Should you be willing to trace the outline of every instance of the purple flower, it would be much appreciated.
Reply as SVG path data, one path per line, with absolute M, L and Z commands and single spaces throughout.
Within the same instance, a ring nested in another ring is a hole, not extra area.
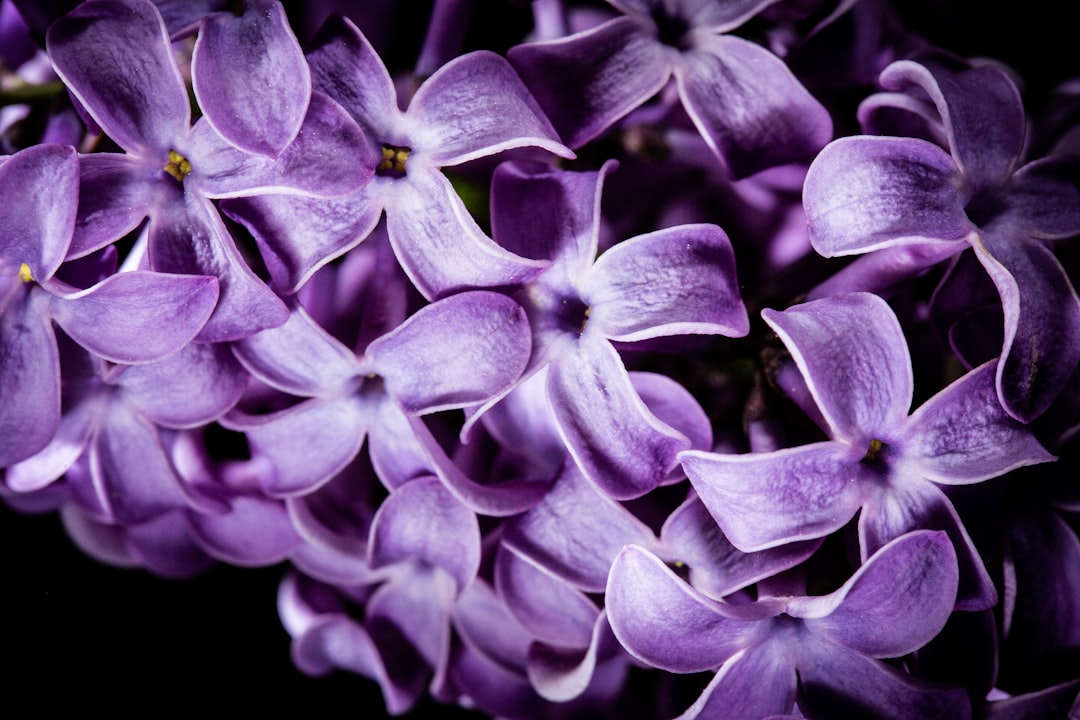
M 740 0 L 733 2 L 702 2 L 698 0 L 609 0 L 624 15 L 567 38 L 516 46 L 507 54 L 569 146 L 579 148 L 656 94 L 674 77 L 682 105 L 709 146 L 735 177 L 743 177 L 779 164 L 808 159 L 832 137 L 832 123 L 827 111 L 803 88 L 781 60 L 758 45 L 728 34 L 767 7 L 774 0 Z
M 812 298 L 852 290 L 877 290 L 971 247 L 998 290 L 1004 311 L 1004 340 L 996 379 L 1000 401 L 1012 416 L 1027 423 L 1044 412 L 1061 390 L 1080 360 L 1080 300 L 1047 242 L 1080 233 L 1080 170 L 1075 157 L 1053 156 L 1018 167 L 1026 133 L 1019 91 L 1003 71 L 989 66 L 969 67 L 932 55 L 922 62 L 900 61 L 882 71 L 880 84 L 890 92 L 869 99 L 862 108 L 864 120 L 895 106 L 931 118 L 929 132 L 942 138 L 949 152 L 924 139 L 865 136 L 839 139 L 824 149 L 808 171 L 804 196 L 810 237 L 816 250 L 827 257 L 869 253 L 815 290 Z
M 723 455 L 693 451 L 680 454 L 683 467 L 705 505 L 735 546 L 750 551 L 828 534 L 844 526 L 857 512 L 861 554 L 864 559 L 901 534 L 916 529 L 944 529 L 956 545 L 960 559 L 961 585 L 958 608 L 984 609 L 996 603 L 996 592 L 979 556 L 952 505 L 938 485 L 977 483 L 1019 467 L 1053 460 L 1027 429 L 1000 408 L 993 386 L 995 362 L 975 368 L 908 415 L 914 389 L 911 362 L 900 324 L 884 300 L 868 293 L 851 293 L 798 305 L 782 312 L 765 309 L 762 315 L 788 347 L 806 385 L 795 392 L 808 392 L 831 440 L 773 452 L 738 455 Z

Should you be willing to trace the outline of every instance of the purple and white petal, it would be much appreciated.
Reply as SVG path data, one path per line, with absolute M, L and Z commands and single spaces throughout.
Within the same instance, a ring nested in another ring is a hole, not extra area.
M 192 537 L 205 552 L 212 556 L 230 564 L 246 567 L 258 567 L 278 563 L 288 558 L 302 541 L 292 525 L 283 502 L 266 498 L 238 496 L 229 500 L 230 510 L 225 513 L 187 513 Z
M 837 530 L 848 522 L 862 505 L 864 492 L 859 481 L 860 456 L 854 455 L 851 449 L 834 442 L 823 442 L 800 447 L 772 452 L 741 455 L 721 455 L 696 451 L 680 453 L 679 459 L 694 489 L 731 543 L 744 552 L 754 552 L 796 541 L 819 538 Z
M 762 316 L 784 342 L 807 382 L 809 389 L 832 431 L 834 439 L 858 445 L 869 441 L 877 433 L 889 433 L 903 422 L 910 408 L 914 386 L 912 365 L 904 334 L 895 315 L 884 300 L 869 293 L 852 293 L 797 305 L 782 311 L 763 309 Z
M 610 339 L 629 342 L 668 335 L 699 334 L 745 335 L 749 329 L 749 319 L 739 293 L 734 254 L 726 234 L 718 226 L 701 224 L 673 227 L 621 242 L 600 256 L 588 275 L 582 293 L 589 306 L 588 322 Z
M 124 236 L 135 229 L 164 202 L 176 193 L 156 182 L 147 182 L 146 176 L 160 170 L 167 158 L 150 160 L 118 153 L 93 153 L 80 157 L 80 169 L 78 214 L 69 253 L 72 258 L 82 257 Z
M 832 122 L 827 110 L 800 84 L 782 60 L 758 45 L 733 35 L 697 36 L 692 50 L 682 53 L 674 74 L 683 104 L 702 136 L 735 178 L 742 178 L 777 165 L 810 160 L 832 137 Z
M 6 467 L 35 455 L 49 444 L 58 428 L 61 418 L 61 387 L 60 362 L 56 339 L 47 310 L 48 295 L 29 288 L 16 287 L 15 292 L 29 295 L 25 300 L 17 299 L 0 312 L 0 393 L 3 399 L 0 403 L 0 467 Z M 7 279 L 0 275 L 0 289 Z M 23 282 L 17 278 L 12 281 L 22 286 Z
M 744 718 L 765 718 L 790 712 L 794 706 L 798 681 L 795 664 L 788 649 L 780 642 L 767 642 L 737 653 L 725 663 L 696 701 L 675 720 L 740 720 Z
M 304 119 L 311 91 L 310 71 L 299 44 L 291 29 L 281 3 L 266 0 L 250 0 L 244 4 L 243 14 L 219 13 L 208 16 L 201 24 L 192 54 L 191 69 L 194 90 L 199 106 L 212 126 L 232 144 L 243 150 L 271 157 L 277 157 L 295 138 Z

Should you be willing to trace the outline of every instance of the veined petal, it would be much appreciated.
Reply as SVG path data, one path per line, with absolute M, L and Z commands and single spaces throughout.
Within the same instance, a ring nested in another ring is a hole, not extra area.
M 588 31 L 557 40 L 519 45 L 510 49 L 508 57 L 566 144 L 572 148 L 577 148 L 599 135 L 632 110 L 641 105 L 660 90 L 670 78 L 674 61 L 671 52 L 654 36 L 652 23 L 640 18 L 622 17 L 607 22 Z
M 795 704 L 797 679 L 795 663 L 787 648 L 777 647 L 782 644 L 767 642 L 740 652 L 727 660 L 700 696 L 677 720 L 741 720 L 745 718 L 766 718 L 790 712 Z
M 331 394 L 342 389 L 360 370 L 360 365 L 353 353 L 315 323 L 302 307 L 294 306 L 288 320 L 281 326 L 264 330 L 233 344 L 233 352 L 247 370 L 264 382 L 282 391 L 296 395 L 312 397 Z
M 382 213 L 382 203 L 375 183 L 370 183 L 354 193 L 334 198 L 316 198 L 292 195 L 266 195 L 229 199 L 221 202 L 221 208 L 229 217 L 243 224 L 255 238 L 275 286 L 287 294 L 293 294 L 323 265 L 353 249 L 372 232 Z
M 695 42 L 692 50 L 682 53 L 674 74 L 684 106 L 702 136 L 735 178 L 745 177 L 773 166 L 811 159 L 832 137 L 832 122 L 827 110 L 800 84 L 782 60 L 760 46 L 737 37 L 725 35 L 701 35 Z
M 1007 412 L 1022 422 L 1029 422 L 1043 413 L 1055 399 L 1080 362 L 1080 299 L 1061 265 L 1052 252 L 1041 243 L 1007 228 L 995 228 L 983 233 L 974 244 L 976 256 L 992 279 L 1001 297 L 1005 320 L 1005 338 L 998 370 L 998 395 Z
M 588 322 L 611 340 L 636 341 L 660 336 L 697 333 L 742 336 L 749 332 L 749 320 L 738 289 L 734 254 L 726 234 L 718 226 L 701 224 L 673 227 L 624 241 L 601 255 L 588 275 L 583 293 L 590 310 Z
M 399 563 L 414 561 L 442 568 L 455 580 L 457 594 L 470 584 L 476 576 L 480 563 L 480 530 L 476 515 L 452 495 L 437 478 L 429 476 L 411 480 L 396 488 L 380 506 L 373 520 L 368 548 L 370 567 L 377 569 Z
M 312 93 L 303 122 L 294 140 L 275 159 L 250 153 L 236 148 L 216 131 L 205 118 L 196 123 L 189 134 L 191 172 L 184 183 L 210 198 L 231 198 L 273 193 L 320 197 L 339 196 L 356 191 L 372 179 L 377 162 L 376 152 L 361 129 L 340 105 L 321 93 Z
M 393 331 L 372 342 L 367 349 L 366 358 L 372 362 L 373 369 L 385 379 L 388 392 L 409 412 L 426 413 L 484 401 L 506 389 L 519 378 L 527 363 L 531 349 L 531 335 L 524 310 L 509 297 L 494 292 L 472 291 L 448 297 L 422 309 Z
M 965 213 L 959 171 L 952 159 L 936 145 L 919 139 L 862 136 L 838 139 L 826 146 L 810 165 L 805 181 L 803 199 L 811 242 L 815 250 L 826 257 L 863 253 L 912 242 L 955 241 L 963 238 L 975 228 Z
M 80 158 L 80 168 L 78 212 L 69 254 L 73 258 L 82 257 L 124 236 L 139 226 L 145 218 L 155 212 L 163 195 L 172 189 L 147 176 L 147 160 L 129 155 L 113 153 L 91 153 Z
M 584 593 L 548 572 L 503 544 L 497 552 L 494 568 L 494 581 L 497 592 L 514 617 L 531 634 L 532 638 L 548 644 L 566 647 L 582 648 L 588 645 L 599 609 Z M 607 582 L 607 573 L 605 569 L 601 593 Z
M 500 247 L 483 233 L 448 180 L 436 169 L 419 166 L 405 177 L 393 181 L 387 192 L 386 203 L 387 228 L 394 251 L 410 279 L 425 297 L 430 299 L 468 288 L 514 285 L 532 280 L 547 266 L 547 262 L 522 258 Z
M 959 575 L 956 554 L 946 532 L 925 530 L 909 533 L 892 541 L 873 554 L 840 589 L 825 598 L 796 598 L 789 606 L 789 614 L 803 618 L 807 628 L 861 654 L 878 658 L 899 657 L 919 649 L 939 633 L 952 612 L 955 603 Z
M 535 643 L 530 647 L 528 655 L 528 677 L 540 696 L 552 702 L 568 702 L 583 695 L 596 678 L 599 665 L 617 652 L 621 652 L 621 647 L 610 629 L 605 613 L 601 611 L 597 616 L 587 643 L 580 648 L 555 647 L 541 643 Z M 624 669 L 628 667 L 629 658 L 623 654 L 618 662 Z
M 896 317 L 884 299 L 868 293 L 852 293 L 796 305 L 783 311 L 763 309 L 762 316 L 781 338 L 805 378 L 809 389 L 832 431 L 834 439 L 857 445 L 867 442 L 877 434 L 894 433 L 907 416 L 914 390 L 913 371 L 905 337 Z
M 614 634 L 631 655 L 651 666 L 677 673 L 699 672 L 717 667 L 734 654 L 751 644 L 758 622 L 727 618 L 721 604 L 703 596 L 676 576 L 659 558 L 639 547 L 630 545 L 620 552 L 612 567 L 605 595 L 606 611 Z
M 283 502 L 261 497 L 241 497 L 229 499 L 230 510 L 225 513 L 187 513 L 193 538 L 203 550 L 212 556 L 230 564 L 246 567 L 259 567 L 273 564 L 286 560 L 302 541 L 291 524 Z
M 266 493 L 274 497 L 283 497 L 305 494 L 316 489 L 349 464 L 361 450 L 369 422 L 369 410 L 351 397 L 334 400 L 313 399 L 274 414 L 263 416 L 245 416 L 233 412 L 220 420 L 228 428 L 244 432 L 253 448 L 270 459 L 274 470 L 261 480 Z
M 270 157 L 278 156 L 295 138 L 305 117 L 311 92 L 310 71 L 299 44 L 291 29 L 281 3 L 264 0 L 248 0 L 242 14 L 218 13 L 208 16 L 200 26 L 191 61 L 192 79 L 197 102 L 212 126 L 231 143 L 240 149 Z
M 676 465 L 675 454 L 690 447 L 689 439 L 660 421 L 651 413 L 635 392 L 620 358 L 608 341 L 598 335 L 586 333 L 551 364 L 548 373 L 548 394 L 560 433 L 569 451 L 585 475 L 609 496 L 619 500 L 639 497 L 663 483 Z
M 745 552 L 752 552 L 796 541 L 822 537 L 846 524 L 862 505 L 864 491 L 859 480 L 859 456 L 839 443 L 825 442 L 775 452 L 740 455 L 721 455 L 696 451 L 680 453 L 679 460 L 698 495 L 733 545 Z
M 4 397 L 0 405 L 0 467 L 6 467 L 36 454 L 48 445 L 59 425 L 61 416 L 60 362 L 56 339 L 45 304 L 50 298 L 30 287 L 29 297 L 22 301 L 17 301 L 0 311 L 0 396 Z
M 1026 427 L 1006 413 L 999 402 L 996 389 L 997 361 L 991 361 L 971 371 L 942 390 L 918 409 L 909 419 L 903 442 L 903 456 L 916 462 L 920 475 L 936 482 L 947 484 L 975 483 L 1004 474 L 1018 467 L 1055 459 L 1039 443 Z
M 153 4 L 146 0 L 92 0 L 81 5 L 52 24 L 47 34 L 47 48 L 54 67 L 67 87 L 103 130 L 124 150 L 140 155 L 166 151 L 187 132 L 190 122 L 190 107 L 185 86 L 175 59 L 165 25 Z
M 79 159 L 73 148 L 59 145 L 39 145 L 14 153 L 0 167 L 0 197 L 4 198 L 0 206 L 0 272 L 13 273 L 24 263 L 30 268 L 32 279 L 41 282 L 51 278 L 67 254 L 75 223 L 75 212 L 78 199 Z
M 574 154 L 560 143 L 555 131 L 510 64 L 496 53 L 480 50 L 458 57 L 444 65 L 422 84 L 410 102 L 407 115 L 417 128 L 416 149 L 427 153 L 432 163 L 440 167 L 459 164 L 515 147 L 536 146 L 566 158 L 573 158 Z
M 930 59 L 926 64 L 911 60 L 903 60 L 892 63 L 880 75 L 879 82 L 886 90 L 899 90 L 915 85 L 925 90 L 936 106 L 944 124 L 952 154 L 958 165 L 975 188 L 1000 186 L 1006 182 L 1023 147 L 1025 132 L 1024 113 L 1019 91 L 1001 68 L 985 65 L 956 72 Z
M 98 355 L 114 362 L 130 364 L 157 361 L 174 352 L 192 340 L 202 329 L 213 311 L 218 298 L 218 283 L 214 277 L 176 275 L 143 271 L 133 271 L 114 275 L 86 290 L 64 295 L 54 295 L 51 307 L 54 320 L 78 343 Z

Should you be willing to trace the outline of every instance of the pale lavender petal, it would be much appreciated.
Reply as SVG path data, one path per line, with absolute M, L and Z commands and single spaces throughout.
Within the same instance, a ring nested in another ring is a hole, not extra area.
M 636 371 L 628 373 L 635 391 L 654 415 L 661 421 L 687 436 L 690 440 L 692 449 L 707 450 L 713 447 L 712 425 L 703 408 L 688 390 L 670 377 L 656 373 Z
M 864 560 L 894 539 L 915 530 L 940 530 L 947 533 L 956 553 L 959 570 L 959 585 L 956 595 L 956 610 L 983 610 L 994 606 L 997 601 L 997 592 L 979 553 L 952 504 L 940 489 L 931 482 L 912 479 L 893 482 L 890 486 L 868 496 L 858 522 L 861 552 Z
M 560 476 L 538 505 L 527 512 L 510 520 L 503 528 L 503 543 L 560 578 L 588 592 L 602 592 L 606 584 L 611 563 L 625 544 L 634 544 L 655 549 L 656 541 L 652 531 L 625 508 L 599 492 L 582 477 L 580 471 L 571 463 L 566 463 Z
M 448 297 L 420 310 L 394 331 L 372 342 L 367 349 L 366 358 L 371 361 L 373 370 L 385 378 L 387 390 L 407 412 L 426 413 L 484 401 L 508 388 L 523 373 L 531 351 L 531 334 L 524 310 L 509 297 L 492 292 L 472 291 Z
M 6 467 L 5 480 L 8 487 L 18 492 L 37 492 L 62 477 L 85 452 L 96 424 L 96 413 L 92 403 L 80 403 L 61 416 L 54 436 L 41 451 L 20 462 Z M 25 435 L 19 434 L 20 443 L 25 443 Z M 0 440 L 0 454 L 4 453 L 4 444 Z M 25 433 L 26 425 L 22 425 L 19 432 Z M 0 362 L 0 377 L 5 369 Z M 3 346 L 0 342 L 0 355 L 3 351 Z M 12 437 L 6 433 L 0 437 Z M 0 459 L 0 467 L 5 464 Z
M 233 344 L 233 352 L 246 369 L 262 381 L 284 392 L 300 396 L 320 396 L 340 392 L 360 371 L 360 365 L 352 352 L 315 323 L 302 307 L 295 306 L 286 322 L 281 326 L 264 330 Z
M 627 499 L 643 495 L 664 482 L 676 465 L 676 454 L 691 447 L 688 439 L 653 416 L 635 392 L 618 354 L 605 339 L 587 333 L 572 347 L 567 349 L 548 370 L 548 394 L 561 435 L 575 461 L 589 479 L 614 499 Z
M 190 123 L 190 105 L 163 21 L 152 3 L 135 0 L 98 0 L 82 5 L 52 24 L 47 35 L 47 46 L 54 68 L 70 91 L 104 131 L 124 150 L 137 154 L 166 152 L 186 134 Z
M 0 272 L 15 274 L 24 262 L 30 269 L 32 278 L 40 282 L 51 278 L 67 254 L 74 226 L 78 194 L 79 159 L 73 148 L 59 145 L 39 145 L 17 152 L 0 165 L 0 194 L 4 199 L 0 206 Z
M 218 298 L 218 282 L 214 277 L 174 275 L 142 271 L 133 271 L 115 275 L 88 289 L 65 295 L 54 295 L 51 307 L 53 318 L 75 341 L 96 354 L 114 362 L 131 364 L 159 360 L 191 341 L 202 329 L 213 311 Z
M 377 569 L 398 563 L 417 562 L 441 568 L 452 575 L 459 593 L 473 581 L 480 566 L 480 529 L 476 515 L 452 496 L 436 477 L 414 479 L 395 489 L 380 507 L 373 521 L 368 549 L 370 567 Z
M 218 134 L 205 118 L 194 124 L 189 139 L 189 159 L 192 169 L 184 183 L 211 198 L 229 198 L 278 193 L 322 197 L 340 196 L 358 190 L 371 180 L 379 159 L 361 129 L 340 105 L 321 93 L 312 93 L 303 123 L 294 141 L 275 159 L 245 152 L 236 148 Z
M 826 257 L 862 253 L 914 242 L 960 241 L 975 229 L 964 211 L 965 201 L 961 194 L 959 170 L 949 155 L 931 143 L 917 139 L 861 136 L 838 139 L 831 143 L 817 156 L 807 172 L 803 196 L 810 239 L 815 250 Z
M 464 645 L 498 665 L 524 678 L 527 651 L 532 639 L 511 613 L 513 609 L 502 597 L 498 596 L 487 582 L 480 579 L 467 587 L 459 596 L 453 610 L 452 622 Z
M 213 314 L 198 338 L 205 342 L 219 342 L 241 339 L 261 330 L 282 325 L 288 319 L 288 308 L 244 262 L 217 211 L 206 199 L 187 192 L 184 202 L 173 202 L 159 208 L 150 225 L 149 255 L 151 268 L 163 272 L 217 277 L 220 294 Z
M 222 422 L 226 427 L 245 432 L 253 449 L 271 460 L 273 469 L 269 476 L 262 479 L 264 491 L 275 498 L 303 494 L 316 489 L 351 462 L 362 446 L 369 419 L 367 408 L 350 397 L 334 400 L 315 399 L 268 416 L 242 416 L 237 413 L 226 415 Z
M 113 524 L 107 524 L 97 521 L 81 509 L 77 503 L 64 503 L 60 510 L 60 516 L 65 532 L 79 550 L 95 560 L 107 565 L 124 568 L 134 568 L 139 566 L 139 562 L 128 549 L 126 528 Z
M 941 391 L 923 405 L 909 418 L 903 441 L 903 455 L 916 463 L 920 474 L 928 479 L 945 484 L 974 483 L 998 476 L 1016 468 L 1055 459 L 1039 443 L 1028 429 L 1006 413 L 999 402 L 995 382 L 997 361 L 991 361 L 971 371 Z
M 193 538 L 205 552 L 229 564 L 247 567 L 256 567 L 274 564 L 286 560 L 302 542 L 292 525 L 283 502 L 260 497 L 241 497 L 229 499 L 230 510 L 226 513 L 187 513 Z
M 123 389 L 125 400 L 138 409 L 143 416 L 157 424 L 173 428 L 195 427 L 216 419 L 229 410 L 238 402 L 247 385 L 248 375 L 234 358 L 226 344 L 189 343 L 180 350 L 159 362 L 129 367 L 120 375 L 118 383 Z
M 418 131 L 414 149 L 428 154 L 431 162 L 438 166 L 455 165 L 513 148 L 531 146 L 539 147 L 566 158 L 575 157 L 559 141 L 554 129 L 509 63 L 499 55 L 488 51 L 476 51 L 456 58 L 443 66 L 424 82 L 410 101 L 408 113 L 411 122 L 415 121 Z
M 387 227 L 395 253 L 411 280 L 425 297 L 429 299 L 467 288 L 513 285 L 533 280 L 548 264 L 519 257 L 500 247 L 483 233 L 448 180 L 436 169 L 420 167 L 406 176 L 393 181 L 387 192 L 386 205 Z
M 827 110 L 800 84 L 782 60 L 758 45 L 735 36 L 712 35 L 695 38 L 693 50 L 682 54 L 674 74 L 684 106 L 703 137 L 734 177 L 745 177 L 767 168 L 787 163 L 810 160 L 832 137 L 832 122 Z
M 289 25 L 281 3 L 255 0 L 244 3 L 243 14 L 221 13 L 210 15 L 201 24 L 192 54 L 191 67 L 193 86 L 198 103 L 208 120 L 228 141 L 240 149 L 272 157 L 279 155 L 295 138 L 304 119 L 311 91 L 310 72 L 300 46 Z
M 569 647 L 583 648 L 588 646 L 599 610 L 582 592 L 550 574 L 503 544 L 497 552 L 494 573 L 496 590 L 514 617 L 535 639 L 548 644 Z M 605 571 L 604 588 L 607 580 Z
M 0 387 L 3 400 L 0 404 L 0 467 L 6 467 L 34 455 L 49 444 L 61 420 L 61 390 L 60 363 L 56 340 L 47 311 L 49 296 L 31 288 L 17 288 L 14 292 L 26 292 L 30 296 L 24 301 L 18 299 L 0 312 Z
M 140 565 L 156 574 L 171 578 L 187 578 L 205 570 L 214 564 L 214 560 L 200 549 L 191 537 L 189 526 L 183 513 L 175 510 L 150 521 L 127 528 L 126 542 L 129 553 Z
M 894 62 L 882 72 L 879 81 L 886 90 L 899 90 L 914 84 L 924 89 L 936 106 L 944 124 L 952 154 L 974 188 L 1001 185 L 1007 180 L 1022 149 L 1025 136 L 1024 112 L 1019 92 L 1003 69 L 987 65 L 971 68 L 961 72 L 952 72 L 932 61 L 923 64 L 909 60 Z
M 599 664 L 621 649 L 608 624 L 605 613 L 601 611 L 594 622 L 591 635 L 583 649 L 552 646 L 538 643 L 531 646 L 528 655 L 528 678 L 541 697 L 552 702 L 568 702 L 582 696 L 593 681 Z
M 424 442 L 417 438 L 417 429 L 423 425 L 419 418 L 411 419 L 394 401 L 383 393 L 377 402 L 375 412 L 369 424 L 368 451 L 375 473 L 384 486 L 392 490 L 415 478 L 436 472 L 438 462 L 433 461 Z M 445 459 L 445 454 L 439 447 L 438 454 Z M 430 435 L 425 426 L 420 432 Z M 447 457 L 445 462 L 452 466 L 452 462 Z
M 608 619 L 615 635 L 631 655 L 651 666 L 677 673 L 698 672 L 715 668 L 748 644 L 759 623 L 732 619 L 723 614 L 722 605 L 701 595 L 675 575 L 659 558 L 636 546 L 629 546 L 620 553 L 612 567 L 605 597 Z
M 112 153 L 94 153 L 80 157 L 80 172 L 78 213 L 69 255 L 73 257 L 82 257 L 122 237 L 137 228 L 145 218 L 156 210 L 162 197 L 169 194 L 170 188 L 146 177 L 150 163 L 146 160 L 128 155 Z M 162 160 L 153 170 L 159 170 L 165 164 Z
M 867 293 L 852 293 L 797 305 L 782 311 L 763 309 L 762 316 L 778 334 L 793 356 L 817 404 L 832 430 L 834 439 L 856 444 L 867 443 L 876 433 L 889 434 L 904 421 L 910 408 L 914 386 L 912 366 L 903 332 L 895 315 L 883 299 Z
M 601 255 L 589 273 L 582 293 L 589 306 L 588 322 L 610 339 L 629 342 L 661 336 L 700 333 L 742 337 L 749 331 L 749 320 L 739 293 L 734 254 L 726 234 L 718 226 L 701 224 L 669 228 L 624 241 Z
M 836 442 L 824 442 L 775 452 L 740 455 L 720 455 L 695 451 L 680 453 L 679 458 L 683 468 L 702 501 L 733 545 L 747 553 L 795 541 L 822 537 L 844 526 L 858 510 L 863 501 L 863 489 L 859 480 L 860 455 Z
M 695 702 L 676 720 L 741 720 L 745 718 L 762 718 L 790 712 L 795 702 L 797 683 L 796 667 L 789 651 L 781 642 L 771 642 L 747 649 L 727 661 Z
M 510 49 L 508 57 L 566 144 L 572 148 L 577 148 L 599 135 L 632 110 L 641 105 L 660 90 L 671 76 L 673 61 L 667 48 L 654 36 L 651 22 L 638 18 L 623 17 L 605 23 L 588 31 L 558 40 L 520 45 Z
M 1055 399 L 1080 362 L 1080 299 L 1061 265 L 1052 252 L 1041 243 L 1013 232 L 1010 227 L 984 232 L 975 244 L 976 256 L 989 274 L 1000 294 L 1005 317 L 1005 340 L 998 369 L 998 391 L 1000 400 L 1009 414 L 1022 422 L 1029 422 L 1043 413 Z
M 442 568 L 415 564 L 382 585 L 369 599 L 365 609 L 365 625 L 383 652 L 384 661 L 388 662 L 392 677 L 399 677 L 396 673 L 417 673 L 429 677 L 433 669 L 437 678 L 445 672 L 450 650 L 450 617 L 457 591 L 454 579 Z M 417 662 L 403 647 L 403 643 L 415 650 L 423 662 Z
M 365 239 L 374 228 L 382 213 L 382 204 L 378 197 L 375 183 L 370 183 L 356 193 L 333 198 L 314 198 L 291 195 L 265 195 L 225 200 L 221 203 L 222 210 L 231 218 L 240 222 L 250 231 L 255 239 L 275 285 L 288 294 L 294 293 L 321 267 L 352 249 Z
M 959 578 L 956 554 L 946 532 L 916 531 L 895 539 L 873 554 L 840 589 L 825 598 L 800 598 L 793 600 L 788 610 L 791 615 L 803 618 L 807 628 L 861 654 L 878 658 L 898 657 L 916 651 L 938 634 L 953 611 Z

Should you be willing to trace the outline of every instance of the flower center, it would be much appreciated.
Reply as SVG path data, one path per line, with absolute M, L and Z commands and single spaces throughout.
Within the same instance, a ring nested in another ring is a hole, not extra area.
M 651 11 L 651 17 L 657 28 L 657 38 L 664 45 L 680 50 L 688 50 L 690 44 L 685 36 L 690 28 L 686 20 L 678 16 L 666 8 L 656 7 Z
M 377 174 L 382 176 L 396 178 L 404 177 L 406 174 L 406 162 L 411 152 L 411 148 L 402 146 L 397 146 L 386 144 L 381 145 L 382 159 L 376 170 Z
M 863 458 L 860 461 L 867 464 L 872 464 L 878 462 L 880 454 L 886 446 L 880 439 L 875 438 L 870 440 L 867 451 Z
M 1006 204 L 998 192 L 984 190 L 975 193 L 968 202 L 964 209 L 966 215 L 977 227 L 983 227 L 1006 210 Z
M 170 150 L 168 154 L 168 162 L 162 169 L 179 182 L 182 182 L 192 169 L 191 163 L 182 155 L 174 150 Z
M 584 333 L 590 312 L 589 306 L 577 297 L 565 297 L 560 300 L 556 309 L 559 325 L 564 331 L 580 335 Z

